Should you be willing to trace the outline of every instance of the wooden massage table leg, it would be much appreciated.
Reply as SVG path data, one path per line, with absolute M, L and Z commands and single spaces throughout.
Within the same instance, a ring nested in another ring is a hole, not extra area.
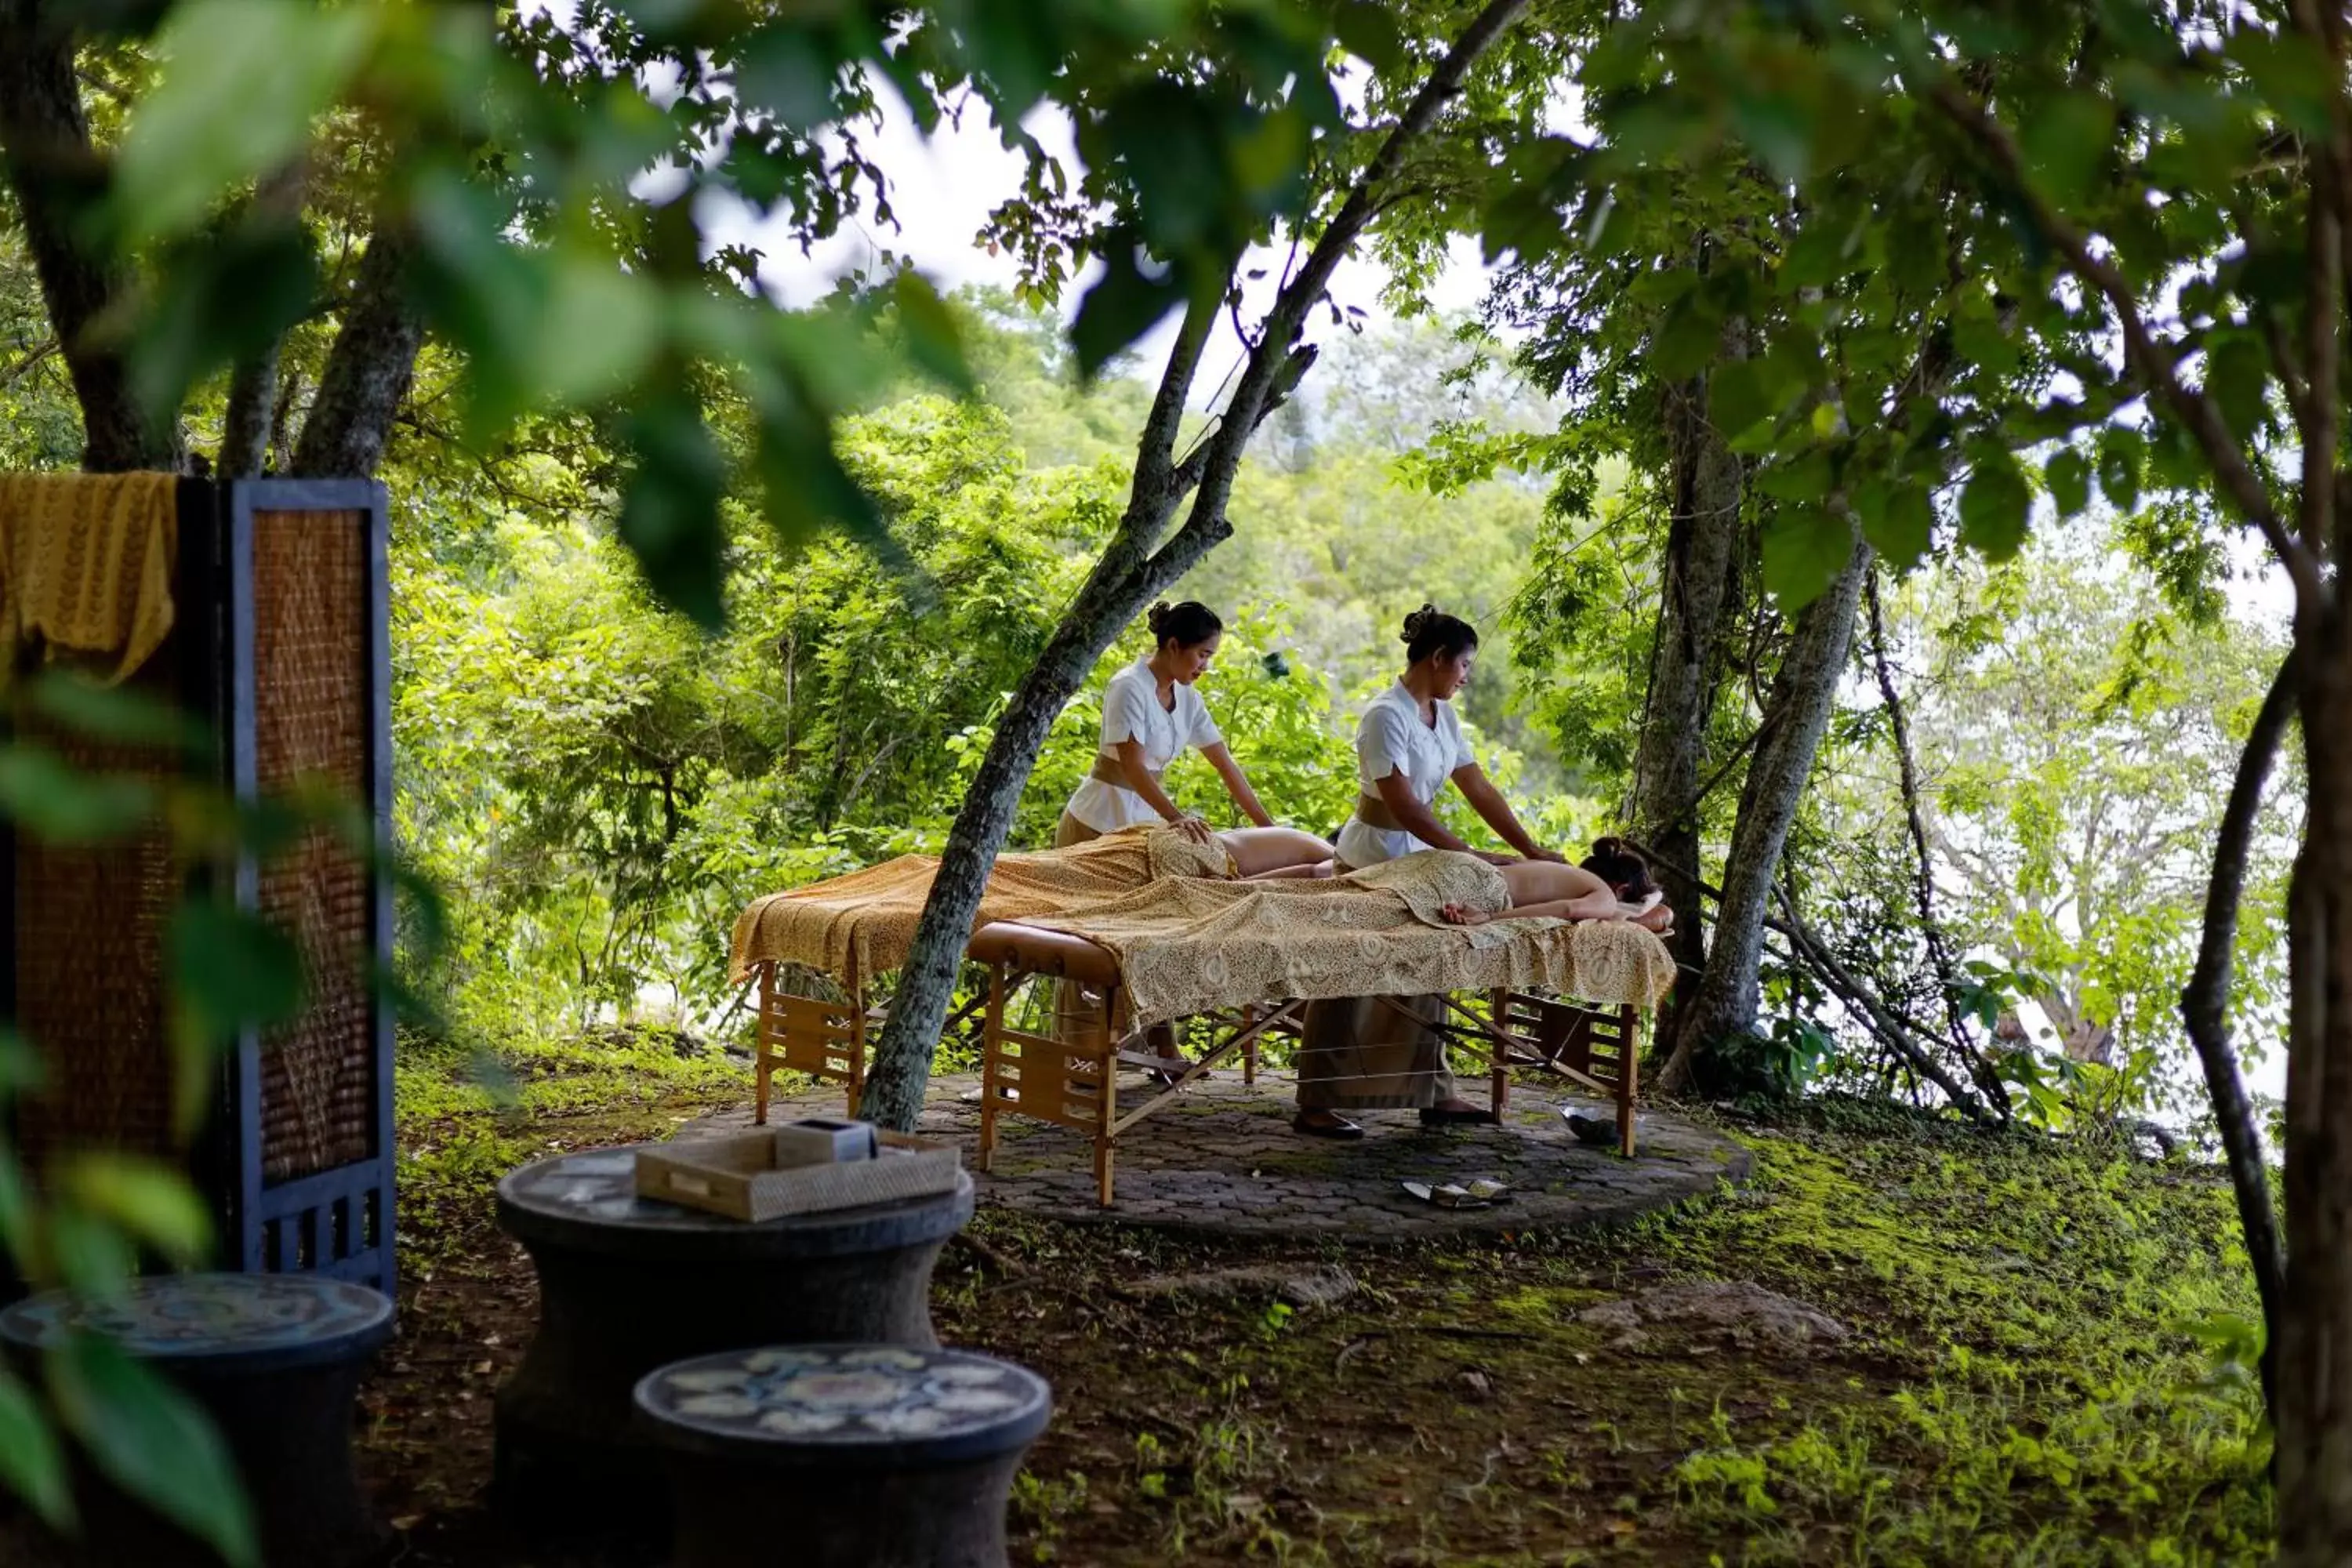
M 845 1117 L 854 1121 L 858 1117 L 866 1062 L 866 1000 L 863 979 L 854 951 L 848 963 L 845 986 L 849 1002 L 848 1075 L 845 1091 Z
M 1003 1046 L 1002 1035 L 1006 996 L 1005 968 L 1001 964 L 991 965 L 990 986 L 982 1035 L 982 1076 L 981 1121 L 977 1160 L 978 1168 L 984 1173 L 991 1169 L 996 1143 L 999 1099 L 999 1063 Z
M 1255 1085 L 1258 1060 L 1259 1037 L 1253 1036 L 1244 1048 L 1243 1060 L 1243 1080 L 1245 1087 Z M 1243 1007 L 1240 1016 L 1242 1026 L 1246 1030 L 1255 1023 L 1259 1010 L 1255 1004 Z
M 771 1076 L 775 1068 L 772 1047 L 772 1033 L 773 1026 L 775 963 L 764 962 L 758 965 L 759 1005 L 755 1034 L 755 1125 L 765 1125 L 768 1119 L 771 1091 Z
M 1115 1124 L 1117 1121 L 1118 1044 L 1124 1035 L 1125 1001 L 1118 986 L 1107 988 L 1102 1002 L 1104 1028 L 1098 1070 L 1100 1075 L 1094 1140 L 1094 1167 L 1099 1207 L 1108 1209 L 1113 1205 L 1114 1193 Z
M 1636 1152 L 1635 1106 L 1637 1101 L 1639 1053 L 1641 1043 L 1640 1017 L 1634 1006 L 1625 1003 L 1618 1007 L 1620 1041 L 1620 1070 L 1617 1087 L 1617 1109 L 1622 1156 L 1632 1159 Z
M 1490 993 L 1489 999 L 1494 1032 L 1487 1040 L 1490 1052 L 1490 1110 L 1499 1124 L 1508 1103 L 1510 1047 L 1503 1037 L 1509 1032 L 1510 1007 L 1512 994 L 1508 988 L 1497 988 Z

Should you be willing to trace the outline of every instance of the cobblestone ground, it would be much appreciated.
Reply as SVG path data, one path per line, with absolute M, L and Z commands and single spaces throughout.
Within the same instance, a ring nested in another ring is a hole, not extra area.
M 1644 1109 L 1638 1117 L 1639 1154 L 1633 1160 L 1575 1142 L 1559 1114 L 1563 1106 L 1602 1118 L 1613 1108 L 1529 1085 L 1515 1088 L 1504 1127 L 1423 1131 L 1411 1111 L 1362 1112 L 1367 1137 L 1355 1144 L 1312 1140 L 1291 1131 L 1289 1085 L 1269 1080 L 1245 1088 L 1235 1072 L 1185 1089 L 1180 1100 L 1129 1131 L 1117 1145 L 1115 1206 L 1097 1206 L 1089 1144 L 1079 1133 L 1015 1116 L 1002 1117 L 994 1172 L 974 1173 L 979 1203 L 1066 1220 L 1099 1220 L 1248 1237 L 1394 1242 L 1465 1231 L 1519 1230 L 1622 1221 L 1747 1178 L 1749 1155 L 1728 1137 L 1672 1115 Z M 978 1143 L 977 1076 L 935 1078 L 919 1130 L 960 1143 L 971 1165 Z M 1414 1198 L 1403 1183 L 1465 1184 L 1482 1179 L 1507 1183 L 1512 1194 L 1488 1208 L 1448 1210 Z M 777 1100 L 771 1118 L 841 1114 L 842 1095 L 837 1089 Z M 690 1123 L 679 1136 L 744 1131 L 751 1121 L 748 1107 Z M 1140 1078 L 1119 1083 L 1121 1109 L 1142 1100 Z

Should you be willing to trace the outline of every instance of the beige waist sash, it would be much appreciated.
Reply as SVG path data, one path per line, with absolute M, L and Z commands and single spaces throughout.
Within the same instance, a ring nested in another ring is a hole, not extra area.
M 1132 789 L 1132 785 L 1118 758 L 1098 752 L 1089 774 L 1092 779 L 1119 787 Z M 1156 783 L 1161 782 L 1162 773 L 1157 770 L 1146 770 L 1148 775 Z
M 1370 826 L 1382 831 L 1392 832 L 1407 831 L 1404 825 L 1396 817 L 1381 798 L 1369 794 L 1360 794 L 1355 808 L 1355 816 Z

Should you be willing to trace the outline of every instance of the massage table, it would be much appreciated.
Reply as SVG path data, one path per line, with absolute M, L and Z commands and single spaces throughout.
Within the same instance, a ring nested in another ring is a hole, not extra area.
M 1614 1103 L 1622 1153 L 1633 1154 L 1640 1016 L 1672 984 L 1672 955 L 1653 935 L 1631 926 L 1504 921 L 1469 931 L 1433 920 L 1446 898 L 1469 898 L 1454 879 L 1492 875 L 1454 858 L 1406 858 L 1336 882 L 1243 882 L 1169 872 L 1200 852 L 1171 833 L 1131 830 L 1068 849 L 1001 858 L 966 954 L 989 971 L 989 984 L 948 1019 L 943 1034 L 982 1014 L 980 1168 L 992 1164 L 1003 1116 L 1018 1115 L 1078 1131 L 1092 1141 L 1098 1201 L 1111 1205 L 1117 1142 L 1237 1055 L 1246 1084 L 1255 1082 L 1258 1044 L 1271 1034 L 1297 1032 L 1309 999 L 1371 995 L 1402 1013 L 1406 996 L 1440 995 L 1439 1036 L 1484 1056 L 1495 1114 L 1506 1110 L 1512 1069 L 1532 1067 Z M 844 1085 L 850 1115 L 863 1099 L 869 1035 L 887 1014 L 868 996 L 870 976 L 895 969 L 908 952 L 936 861 L 908 857 L 753 902 L 736 921 L 730 973 L 759 985 L 754 1121 L 764 1125 L 779 1068 Z M 1067 981 L 1084 1002 L 1047 1035 L 1018 1027 L 1010 1003 L 1024 985 Z M 1205 1053 L 1179 1062 L 1145 1050 L 1145 1026 L 1183 1018 L 1207 1021 L 1215 1033 Z M 1123 1067 L 1175 1077 L 1124 1104 L 1116 1078 Z M 1613 998 L 1597 1005 L 1556 999 L 1573 994 Z
M 1119 1070 L 1163 1071 L 1171 1062 L 1143 1048 L 1143 1031 L 1130 1026 L 1118 964 L 1112 952 L 1078 935 L 1003 921 L 980 927 L 967 945 L 967 957 L 991 972 L 987 988 L 949 1016 L 943 1034 L 982 1014 L 980 1170 L 992 1168 L 1002 1116 L 1016 1115 L 1063 1126 L 1090 1140 L 1098 1203 L 1108 1208 L 1115 1200 L 1115 1153 L 1119 1139 L 1177 1100 L 1180 1092 L 1239 1056 L 1244 1084 L 1256 1081 L 1259 1043 L 1270 1035 L 1297 1031 L 1307 1003 L 1302 997 L 1241 1002 L 1213 1017 L 1221 1034 L 1201 1056 L 1186 1058 L 1171 1085 L 1144 1088 L 1124 1101 L 1117 1079 Z M 1641 1011 L 1631 1002 L 1591 1006 L 1500 986 L 1467 1001 L 1449 993 L 1437 1031 L 1486 1060 L 1491 1109 L 1498 1118 L 1507 1110 L 1512 1070 L 1530 1068 L 1613 1103 L 1624 1157 L 1635 1154 Z M 766 960 L 756 966 L 759 998 L 755 1076 L 755 1123 L 767 1122 L 773 1073 L 784 1068 L 845 1086 L 847 1114 L 856 1116 L 864 1087 L 869 1035 L 887 1018 L 887 1009 L 870 1005 L 855 964 L 842 978 L 843 999 L 828 1000 L 786 990 L 779 963 Z M 1071 1040 L 1017 1028 L 1011 1021 L 1013 997 L 1026 984 L 1056 980 L 1071 981 L 1097 997 L 1099 1027 Z

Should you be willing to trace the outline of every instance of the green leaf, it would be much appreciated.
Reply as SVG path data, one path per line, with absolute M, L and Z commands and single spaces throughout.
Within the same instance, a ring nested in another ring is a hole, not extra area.
M 1932 546 L 1934 513 L 1928 491 L 1915 482 L 1897 481 L 1881 486 L 1864 487 L 1855 497 L 1855 511 L 1865 538 L 1894 571 L 1905 571 L 1927 555 Z
M 385 13 L 375 5 L 320 6 L 303 0 L 194 0 L 173 7 L 154 47 L 163 62 L 158 84 L 136 105 L 117 158 L 110 211 L 121 232 L 133 243 L 183 232 L 195 225 L 226 189 L 281 167 L 304 149 L 312 120 L 333 104 L 366 56 Z
M 2061 209 L 2079 205 L 2087 195 L 2114 142 L 2117 121 L 2116 106 L 2104 96 L 2076 89 L 2036 100 L 2026 112 L 2018 141 L 2028 171 L 2038 189 Z
M 1786 613 L 1794 614 L 1824 592 L 1850 562 L 1854 549 L 1853 527 L 1844 520 L 1819 510 L 1791 508 L 1778 510 L 1762 531 L 1762 564 L 1765 585 Z
M 625 493 L 615 531 L 636 558 L 651 587 L 668 605 L 709 631 L 724 623 L 723 567 L 719 505 L 726 482 L 725 462 L 698 407 L 685 395 L 670 393 L 634 409 L 623 426 L 622 437 L 637 460 Z
M 1803 95 L 1777 89 L 1771 91 L 1738 93 L 1730 103 L 1730 122 L 1735 132 L 1780 179 L 1792 183 L 1803 180 L 1811 165 L 1819 103 Z
M 299 1014 L 305 999 L 300 952 L 289 934 L 253 911 L 207 900 L 182 902 L 170 918 L 166 942 L 174 1001 L 203 1040 L 224 1040 L 248 1027 L 266 1029 L 289 1022 Z
M 83 1151 L 73 1155 L 64 1167 L 60 1189 L 89 1211 L 110 1219 L 164 1258 L 182 1268 L 199 1266 L 208 1258 L 214 1238 L 210 1215 L 184 1173 L 153 1161 L 113 1151 Z
M 1996 376 L 2006 376 L 2016 369 L 2022 357 L 2021 346 L 1996 317 L 1989 300 L 1972 300 L 1968 307 L 1955 313 L 1951 321 L 1953 347 L 1962 357 Z
M 2031 526 L 2032 492 L 2014 458 L 2004 450 L 1981 453 L 1962 492 L 1959 507 L 1960 542 L 1995 563 L 2011 560 L 2023 545 Z
M 2274 112 L 2292 129 L 2308 137 L 2326 137 L 2332 132 L 2331 108 L 2343 85 L 2334 76 L 2328 50 L 2312 46 L 2298 31 L 2283 28 L 2277 35 L 2249 25 L 2232 32 L 2224 52 L 2241 64 Z
M 2100 489 L 2110 505 L 2126 514 L 2136 510 L 2140 493 L 2146 444 L 2138 432 L 2123 426 L 2111 426 L 2102 433 L 2097 468 Z
M 1828 450 L 1816 448 L 1788 461 L 1776 463 L 1760 469 L 1756 479 L 1757 488 L 1763 494 L 1776 500 L 1799 502 L 1818 502 L 1828 495 L 1832 484 L 1832 462 Z
M 2249 331 L 2218 334 L 2209 346 L 2204 368 L 2204 390 L 2210 395 L 2233 434 L 2242 441 L 2250 439 L 2267 419 L 2270 363 L 2267 351 L 2258 337 Z
M 894 301 L 909 355 L 921 369 L 960 395 L 971 395 L 976 386 L 965 357 L 961 329 L 955 318 L 929 281 L 911 268 L 899 270 L 893 282 Z
M 1703 292 L 1695 290 L 1677 300 L 1655 336 L 1648 361 L 1651 373 L 1666 380 L 1682 380 L 1696 374 L 1714 362 L 1721 352 L 1722 321 Z
M 116 1296 L 138 1270 L 137 1251 L 128 1237 L 114 1225 L 69 1203 L 55 1203 L 45 1205 L 39 1232 L 46 1247 L 47 1272 L 68 1289 L 92 1296 Z
M 71 1530 L 75 1515 L 63 1451 L 28 1387 L 0 1364 L 0 1486 L 25 1500 L 49 1526 L 61 1531 Z
M 1100 252 L 1105 268 L 1101 277 L 1087 290 L 1068 334 L 1083 377 L 1091 378 L 1184 300 L 1173 267 L 1165 267 L 1157 276 L 1147 277 L 1138 266 L 1138 247 L 1129 237 L 1114 235 Z
M 2088 460 L 2080 450 L 2069 447 L 2055 454 L 2044 466 L 2044 480 L 2061 517 L 2072 517 L 2084 511 L 2089 504 L 2091 479 Z
M 174 247 L 149 306 L 135 321 L 128 357 L 132 390 L 142 408 L 155 421 L 173 418 L 194 384 L 236 360 L 265 349 L 310 311 L 320 290 L 320 276 L 307 237 L 297 224 L 254 216 L 207 240 Z
M 28 696 L 36 709 L 62 726 L 86 737 L 120 744 L 153 746 L 194 753 L 208 752 L 213 745 L 210 731 L 195 718 L 140 690 L 122 686 L 106 686 L 87 678 L 59 670 L 43 672 L 29 683 Z
M 46 1077 L 43 1061 L 37 1049 L 13 1026 L 0 1022 L 0 1104 L 20 1094 L 38 1088 Z
M 156 795 L 146 782 L 119 775 L 88 773 L 66 763 L 54 752 L 29 742 L 0 747 L 0 812 L 39 839 L 64 844 L 96 842 L 121 837 L 145 822 L 156 805 Z
M 650 279 L 623 270 L 616 261 L 603 256 L 571 254 L 559 250 L 547 257 L 540 273 L 536 312 L 512 348 L 519 360 L 519 379 L 533 398 L 558 405 L 590 402 L 628 384 L 640 374 L 661 340 L 661 303 L 658 286 Z
M 174 1384 L 107 1340 L 78 1335 L 45 1357 L 47 1382 L 63 1423 L 109 1479 L 211 1547 L 233 1568 L 253 1568 L 260 1560 L 251 1511 L 225 1442 L 202 1410 Z
M 1710 376 L 1709 394 L 1710 410 L 1716 427 L 1727 443 L 1773 415 L 1773 389 L 1762 363 L 1752 359 L 1738 359 L 1722 363 Z
M 1369 0 L 1343 0 L 1334 18 L 1334 31 L 1340 45 L 1380 72 L 1391 72 L 1404 60 L 1403 44 L 1392 7 Z

